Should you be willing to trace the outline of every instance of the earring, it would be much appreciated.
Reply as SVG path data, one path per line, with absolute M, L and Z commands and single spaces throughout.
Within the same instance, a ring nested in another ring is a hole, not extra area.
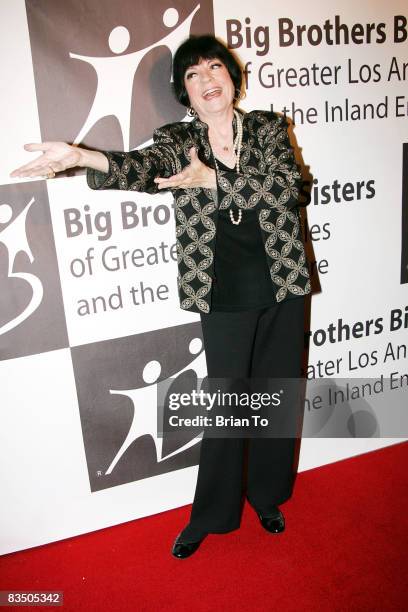
M 237 101 L 242 100 L 246 98 L 246 93 L 241 91 L 242 90 L 236 89 L 235 92 L 235 96 L 234 101 Z
M 196 117 L 197 115 L 197 114 L 194 108 L 192 107 L 188 107 L 187 112 L 188 115 L 192 117 Z

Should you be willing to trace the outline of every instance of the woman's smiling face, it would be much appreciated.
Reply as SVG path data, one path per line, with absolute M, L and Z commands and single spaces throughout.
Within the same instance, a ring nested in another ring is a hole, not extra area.
M 202 59 L 197 65 L 191 66 L 186 70 L 184 77 L 184 83 L 191 105 L 195 110 L 201 119 L 205 120 L 206 117 L 225 111 L 232 106 L 235 92 L 234 85 L 227 68 L 219 59 L 216 58 L 212 59 Z

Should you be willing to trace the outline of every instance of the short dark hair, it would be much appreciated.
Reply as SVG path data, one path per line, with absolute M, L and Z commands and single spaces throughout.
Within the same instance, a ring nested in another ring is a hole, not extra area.
M 173 61 L 173 90 L 177 99 L 183 106 L 190 106 L 189 98 L 184 83 L 184 76 L 187 69 L 192 66 L 198 64 L 200 60 L 219 59 L 226 67 L 228 71 L 235 88 L 235 95 L 234 99 L 238 98 L 241 91 L 242 81 L 242 70 L 240 65 L 235 57 L 228 48 L 215 37 L 212 35 L 209 34 L 205 35 L 192 35 L 181 44 L 176 51 Z

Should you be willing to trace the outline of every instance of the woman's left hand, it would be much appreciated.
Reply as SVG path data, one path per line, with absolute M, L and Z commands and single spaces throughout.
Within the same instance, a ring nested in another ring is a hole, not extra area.
M 168 178 L 155 177 L 154 181 L 158 185 L 158 189 L 173 188 L 193 188 L 198 187 L 205 188 L 216 189 L 217 185 L 216 180 L 216 172 L 201 162 L 198 157 L 196 149 L 194 147 L 189 150 L 191 162 L 183 171 Z

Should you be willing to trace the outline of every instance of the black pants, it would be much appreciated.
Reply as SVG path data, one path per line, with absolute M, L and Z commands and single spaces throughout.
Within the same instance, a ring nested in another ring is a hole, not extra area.
M 273 505 L 283 503 L 291 496 L 294 478 L 293 464 L 296 438 L 208 438 L 204 434 L 201 444 L 199 467 L 196 489 L 189 523 L 182 532 L 183 541 L 194 541 L 209 533 L 224 533 L 239 528 L 242 505 L 243 479 L 245 450 L 247 453 L 247 496 L 250 503 L 256 510 L 266 516 L 271 513 Z M 212 312 L 200 315 L 209 378 L 234 377 L 238 378 L 267 377 L 300 378 L 304 334 L 304 297 L 296 297 L 266 308 L 237 312 Z

